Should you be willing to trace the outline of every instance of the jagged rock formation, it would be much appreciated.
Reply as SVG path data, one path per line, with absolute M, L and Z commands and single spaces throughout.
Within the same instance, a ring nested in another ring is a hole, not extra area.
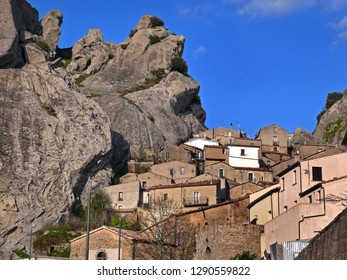
M 63 222 L 69 213 L 80 206 L 86 194 L 85 190 L 92 178 L 110 185 L 115 165 L 127 162 L 130 149 L 134 158 L 144 151 L 156 152 L 168 145 L 184 141 L 192 134 L 204 129 L 205 113 L 200 104 L 198 83 L 188 76 L 185 63 L 181 58 L 184 45 L 184 37 L 169 33 L 159 18 L 147 15 L 142 18 L 127 40 L 119 45 L 103 42 L 101 30 L 91 29 L 88 35 L 78 41 L 72 49 L 59 49 L 57 45 L 61 31 L 62 15 L 57 9 L 49 13 L 39 23 L 37 11 L 24 0 L 0 0 L 0 88 L 0 195 L 0 259 L 10 259 L 14 249 L 28 249 L 31 224 L 36 223 L 35 231 L 53 223 Z M 113 166 L 109 163 L 113 154 Z
M 14 249 L 28 249 L 31 223 L 36 223 L 35 231 L 45 226 L 64 220 L 71 210 L 72 206 L 80 203 L 83 189 L 90 183 L 89 178 L 94 176 L 108 185 L 112 175 L 108 166 L 111 153 L 111 136 L 109 119 L 98 104 L 76 91 L 73 79 L 60 65 L 59 61 L 48 62 L 48 53 L 39 46 L 38 42 L 44 41 L 41 35 L 38 13 L 25 0 L 0 0 L 1 7 L 0 18 L 0 136 L 0 259 L 10 259 Z
M 53 52 L 54 56 L 58 45 L 58 41 L 60 37 L 61 31 L 61 26 L 63 19 L 62 13 L 58 10 L 52 10 L 43 17 L 41 21 L 43 31 L 42 34 L 44 42 L 46 42 L 50 51 Z
M 313 135 L 320 140 L 325 143 L 331 144 L 338 148 L 345 149 L 347 148 L 347 91 L 345 91 L 343 97 L 327 110 L 321 118 L 315 129 Z
M 168 145 L 172 145 L 186 140 L 194 133 L 204 129 L 205 113 L 201 106 L 198 94 L 200 85 L 187 75 L 172 70 L 172 59 L 182 56 L 185 37 L 172 34 L 165 28 L 158 18 L 150 15 L 144 15 L 126 40 L 118 45 L 111 43 L 102 42 L 102 35 L 96 30 L 90 30 L 88 35 L 75 44 L 72 50 L 73 54 L 72 61 L 67 67 L 67 71 L 75 73 L 80 72 L 75 78 L 85 78 L 81 92 L 88 96 L 95 96 L 95 100 L 100 104 L 110 118 L 112 130 L 119 134 L 115 136 L 114 155 L 114 162 L 120 162 L 127 154 L 127 142 L 130 147 L 132 157 L 137 158 L 144 150 L 151 154 L 157 152 Z M 125 138 L 120 140 L 120 135 Z

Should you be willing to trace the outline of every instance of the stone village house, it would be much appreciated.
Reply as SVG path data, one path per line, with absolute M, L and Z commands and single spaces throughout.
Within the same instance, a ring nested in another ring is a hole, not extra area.
M 105 226 L 103 226 L 90 232 L 89 241 L 89 260 L 118 260 L 119 232 L 118 228 L 116 228 Z M 121 233 L 120 260 L 148 260 L 153 259 L 148 250 L 149 246 L 155 249 L 157 245 L 155 240 L 151 240 L 148 235 L 134 231 L 121 229 Z M 85 260 L 86 240 L 86 233 L 70 241 L 71 247 L 70 260 Z M 176 246 L 175 244 L 167 245 L 174 251 Z

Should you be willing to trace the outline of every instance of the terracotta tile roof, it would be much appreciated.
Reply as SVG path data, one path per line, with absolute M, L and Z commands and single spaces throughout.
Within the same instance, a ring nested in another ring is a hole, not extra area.
M 122 237 L 124 237 L 130 240 L 143 241 L 147 242 L 152 241 L 148 236 L 142 233 L 134 231 L 122 229 L 121 232 Z M 118 235 L 119 231 L 119 229 L 114 227 L 104 226 L 103 226 L 91 231 L 90 232 L 89 236 L 103 229 L 111 232 Z M 86 237 L 86 233 L 74 239 L 70 240 L 70 243 L 78 240 L 82 238 Z

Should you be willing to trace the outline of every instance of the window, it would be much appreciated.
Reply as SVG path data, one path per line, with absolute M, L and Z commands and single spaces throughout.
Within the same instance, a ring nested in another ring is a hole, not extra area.
M 201 192 L 194 192 L 194 203 L 199 203 L 200 193 Z
M 312 195 L 311 195 L 309 196 L 308 197 L 309 203 L 312 203 L 313 201 L 312 199 Z
M 285 190 L 285 177 L 283 177 L 281 178 L 282 184 L 282 191 Z
M 297 172 L 295 169 L 293 172 L 293 185 L 297 184 Z
M 170 169 L 170 176 L 173 176 L 174 172 L 174 170 L 172 169 Z
M 245 156 L 245 149 L 241 149 L 241 154 L 239 155 L 244 156 Z
M 166 192 L 163 196 L 163 200 L 168 200 L 168 194 Z
M 273 136 L 273 146 L 279 146 L 278 137 L 277 136 Z
M 170 158 L 169 153 L 170 152 L 166 152 L 165 154 L 165 158 L 168 159 Z
M 146 180 L 145 182 L 144 180 L 142 183 L 142 188 L 145 189 L 147 184 Z
M 254 180 L 254 174 L 252 173 L 248 173 L 248 181 L 253 182 Z
M 224 176 L 224 169 L 220 168 L 219 171 L 219 178 L 223 178 Z
M 119 192 L 118 195 L 118 201 L 123 201 L 123 192 Z
M 185 171 L 185 169 L 186 168 L 182 167 L 180 169 L 180 174 L 183 175 L 184 175 Z
M 312 180 L 315 181 L 322 181 L 322 168 L 320 167 L 312 167 Z
M 274 133 L 277 133 L 277 128 L 278 127 L 274 126 Z
M 97 255 L 97 260 L 107 260 L 107 257 L 105 252 L 99 252 Z

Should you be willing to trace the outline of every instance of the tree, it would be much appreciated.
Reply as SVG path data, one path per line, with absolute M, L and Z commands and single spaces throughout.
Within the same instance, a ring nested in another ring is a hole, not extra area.
M 184 75 L 186 75 L 188 72 L 188 67 L 185 61 L 182 57 L 178 56 L 176 56 L 172 58 L 171 63 L 171 71 L 176 71 Z
M 141 227 L 144 228 L 143 233 L 146 234 L 151 242 L 146 248 L 146 253 L 150 255 L 154 259 L 160 260 L 177 259 L 191 259 L 195 250 L 195 233 L 189 221 L 182 218 L 181 217 L 182 212 L 179 204 L 170 199 L 158 198 L 154 198 L 151 202 L 150 210 L 142 213 L 143 214 L 140 220 Z
M 114 211 L 113 207 L 112 209 L 112 204 L 110 196 L 105 192 L 102 190 L 97 190 L 91 200 L 90 211 L 90 227 L 93 229 L 109 224 L 113 215 Z M 85 216 L 85 220 L 87 220 L 87 205 L 85 211 L 84 210 Z

